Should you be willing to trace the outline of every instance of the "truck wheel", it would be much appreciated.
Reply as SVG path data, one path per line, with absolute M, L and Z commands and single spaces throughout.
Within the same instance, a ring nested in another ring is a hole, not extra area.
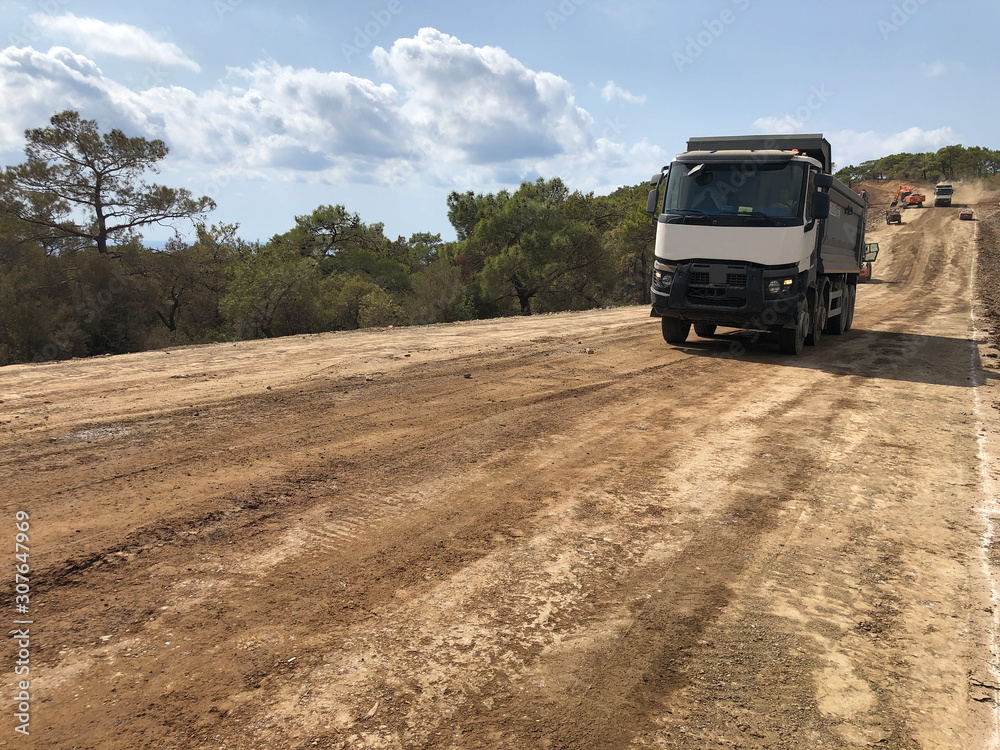
M 823 283 L 817 295 L 817 302 L 812 312 L 813 325 L 805 341 L 806 345 L 816 346 L 820 341 L 827 322 L 828 310 L 828 285 Z
M 691 324 L 674 318 L 662 317 L 661 322 L 662 335 L 665 341 L 671 344 L 680 344 L 686 341 L 690 332 Z
M 803 311 L 800 315 L 799 324 L 795 329 L 782 328 L 779 332 L 779 346 L 781 353 L 789 355 L 799 355 L 803 350 L 807 333 L 809 329 L 810 317 L 808 312 Z
M 842 335 L 846 329 L 849 300 L 849 293 L 846 284 L 842 281 L 838 281 L 835 286 L 835 290 L 843 290 L 843 294 L 841 298 L 841 309 L 839 313 L 832 317 L 828 318 L 825 332 L 831 335 Z
M 713 336 L 716 332 L 717 326 L 713 324 L 701 323 L 695 323 L 693 327 L 695 332 L 699 337 L 708 338 Z
M 849 299 L 848 300 L 847 315 L 845 323 L 845 332 L 851 330 L 853 323 L 855 309 L 857 289 L 856 284 L 848 283 L 846 290 L 846 293 Z

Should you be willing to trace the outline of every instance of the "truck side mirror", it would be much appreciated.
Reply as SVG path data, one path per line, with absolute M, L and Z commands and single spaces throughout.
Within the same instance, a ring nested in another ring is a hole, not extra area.
M 649 185 L 654 188 L 658 188 L 658 187 L 662 180 L 663 176 L 663 172 L 658 172 L 652 176 L 649 182 Z
M 647 201 L 646 213 L 652 217 L 654 217 L 657 213 L 657 208 L 659 191 L 657 187 L 655 187 L 649 191 Z
M 872 262 L 876 261 L 879 251 L 879 247 L 878 243 L 866 243 L 864 247 L 863 258 L 862 257 L 863 262 Z
M 830 214 L 830 196 L 826 193 L 814 193 L 812 200 L 812 217 L 815 219 L 827 219 Z
M 833 176 L 827 173 L 817 173 L 814 179 L 814 183 L 816 188 L 824 190 L 832 187 L 833 183 Z

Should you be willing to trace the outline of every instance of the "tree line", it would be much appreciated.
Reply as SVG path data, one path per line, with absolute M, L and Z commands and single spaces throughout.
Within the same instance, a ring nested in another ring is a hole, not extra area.
M 26 131 L 25 162 L 5 168 L 0 176 L 0 365 L 149 350 L 179 344 L 216 342 L 382 326 L 413 325 L 646 302 L 654 232 L 644 212 L 647 185 L 626 186 L 606 196 L 570 191 L 560 178 L 542 179 L 496 193 L 454 192 L 447 199 L 448 216 L 458 239 L 446 243 L 439 234 L 421 233 L 389 239 L 382 223 L 368 223 L 342 205 L 322 205 L 295 219 L 294 227 L 264 242 L 241 239 L 238 225 L 208 224 L 213 200 L 146 181 L 169 151 L 162 141 L 127 136 L 117 129 L 102 133 L 96 122 L 69 110 L 53 115 L 48 126 Z M 173 238 L 161 251 L 144 246 L 140 233 L 156 223 L 190 221 L 195 229 L 189 239 Z
M 981 179 L 1000 188 L 1000 151 L 981 147 L 964 147 L 960 145 L 949 145 L 935 152 L 894 154 L 843 168 L 836 172 L 836 177 L 850 186 L 861 181 L 903 180 L 907 181 L 942 182 Z

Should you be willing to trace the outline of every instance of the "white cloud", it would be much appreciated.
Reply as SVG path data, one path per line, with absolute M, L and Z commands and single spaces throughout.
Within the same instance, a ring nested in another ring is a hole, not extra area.
M 415 37 L 397 40 L 388 51 L 378 46 L 371 55 L 380 70 L 400 83 L 406 96 L 401 109 L 419 136 L 415 147 L 423 154 L 485 165 L 518 160 L 534 161 L 593 147 L 591 115 L 576 105 L 569 83 L 555 74 L 532 71 L 499 47 L 474 47 L 435 29 L 423 28 Z
M 388 82 L 376 82 L 344 73 L 295 68 L 269 60 L 231 70 L 210 88 L 197 91 L 177 85 L 135 90 L 119 84 L 85 56 L 58 46 L 42 53 L 29 47 L 0 50 L 0 150 L 22 149 L 24 128 L 43 126 L 56 109 L 71 108 L 104 127 L 119 127 L 131 134 L 164 139 L 172 153 L 164 167 L 228 184 L 243 179 L 299 180 L 319 185 L 390 184 L 426 185 L 434 188 L 492 190 L 538 175 L 563 177 L 569 185 L 590 191 L 635 183 L 669 159 L 662 149 L 645 143 L 627 146 L 628 125 L 617 121 L 596 138 L 593 117 L 576 104 L 570 84 L 556 74 L 531 70 L 500 48 L 472 46 L 433 29 L 422 29 L 415 37 L 397 40 L 389 50 L 378 48 L 371 54 Z
M 778 116 L 767 116 L 756 119 L 753 124 L 761 134 L 786 134 L 801 133 L 808 123 L 826 104 L 835 94 L 828 89 L 826 84 L 813 85 L 802 100 L 801 104 L 792 112 L 787 112 Z
M 924 63 L 920 66 L 923 73 L 926 77 L 940 77 L 946 72 L 947 68 L 944 62 L 940 61 L 935 61 L 930 64 Z
M 954 129 L 948 126 L 930 130 L 925 130 L 914 126 L 897 133 L 885 134 L 872 131 L 861 132 L 846 130 L 828 134 L 827 138 L 831 143 L 835 161 L 839 167 L 858 164 L 865 161 L 896 153 L 919 153 L 939 150 L 942 146 L 957 144 L 961 139 Z
M 606 102 L 610 102 L 617 99 L 628 103 L 637 104 L 644 104 L 647 98 L 645 95 L 637 96 L 618 86 L 614 82 L 609 80 L 602 89 L 602 96 Z
M 23 129 L 45 123 L 56 108 L 76 108 L 87 118 L 98 119 L 103 127 L 121 127 L 166 140 L 174 160 L 198 165 L 226 163 L 232 171 L 272 168 L 294 172 L 314 172 L 335 165 L 348 170 L 352 161 L 376 160 L 404 153 L 404 132 L 393 87 L 344 74 L 295 69 L 264 61 L 249 69 L 231 69 L 227 78 L 215 88 L 200 93 L 178 86 L 133 91 L 106 77 L 93 62 L 62 47 L 44 53 L 28 48 L 7 48 L 0 53 L 0 148 L 7 150 L 21 146 Z
M 109 23 L 88 17 L 78 17 L 71 13 L 56 16 L 38 13 L 31 16 L 30 20 L 37 28 L 51 36 L 66 41 L 90 54 L 104 54 L 138 60 L 149 64 L 180 67 L 198 72 L 202 69 L 196 62 L 187 57 L 176 44 L 158 41 L 146 31 L 137 27 L 124 24 Z
M 790 134 L 800 132 L 806 123 L 787 114 L 779 117 L 762 117 L 754 121 L 753 125 L 760 133 L 775 134 Z
M 89 117 L 101 117 L 106 125 L 118 126 L 122 123 L 121 111 L 115 102 L 129 91 L 105 78 L 99 67 L 89 59 L 63 47 L 55 47 L 45 53 L 29 48 L 8 47 L 0 52 L 0 150 L 20 149 L 23 145 L 23 132 L 26 128 L 42 126 L 55 111 L 54 101 L 60 109 L 77 109 L 86 111 Z

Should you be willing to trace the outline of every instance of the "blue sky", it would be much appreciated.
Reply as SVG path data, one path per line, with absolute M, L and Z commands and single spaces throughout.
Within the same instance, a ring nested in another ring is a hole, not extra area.
M 996 34 L 1000 26 L 1000 2 L 892 0 L 790 3 L 765 0 L 670 2 L 583 0 L 306 2 L 302 0 L 181 0 L 169 3 L 0 0 L 0 164 L 23 161 L 23 129 L 45 125 L 52 114 L 69 107 L 107 127 L 166 141 L 171 151 L 155 180 L 212 196 L 218 206 L 209 221 L 240 224 L 242 238 L 265 240 L 294 226 L 294 218 L 325 204 L 343 204 L 370 223 L 382 221 L 389 237 L 430 230 L 452 239 L 445 198 L 452 191 L 492 192 L 541 177 L 562 177 L 571 189 L 601 193 L 644 181 L 695 135 L 818 132 L 828 135 L 839 167 L 899 151 L 928 151 L 953 143 L 1000 148 Z M 147 240 L 164 240 L 174 231 L 166 227 L 147 232 Z

